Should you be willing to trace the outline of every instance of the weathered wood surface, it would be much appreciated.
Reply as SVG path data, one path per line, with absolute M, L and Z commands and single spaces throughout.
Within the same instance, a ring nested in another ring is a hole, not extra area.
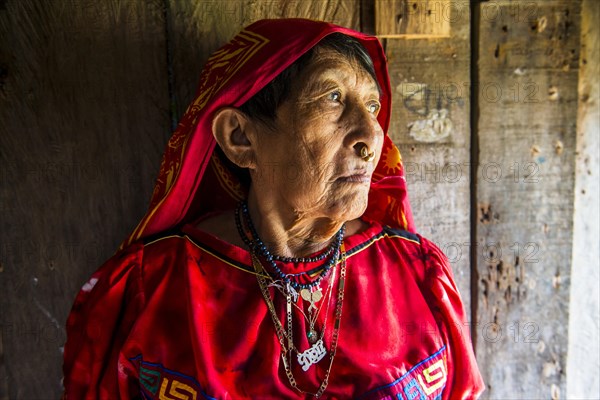
M 470 110 L 469 88 L 470 48 L 469 13 L 467 8 L 453 15 L 451 37 L 444 39 L 408 40 L 388 38 L 385 42 L 393 94 L 393 109 L 390 135 L 399 147 L 403 158 L 415 223 L 419 232 L 437 244 L 449 256 L 468 314 L 470 309 L 470 261 L 469 256 L 470 240 L 470 130 L 469 126 Z
M 375 22 L 376 34 L 383 38 L 431 38 L 450 37 L 451 31 L 451 22 L 460 22 L 452 19 L 456 16 L 457 7 L 462 7 L 468 14 L 468 3 L 460 4 L 456 1 L 446 0 L 375 0 Z
M 146 209 L 163 149 L 169 135 L 167 74 L 162 2 L 104 0 L 52 1 L 8 0 L 0 2 L 0 158 L 1 165 L 0 200 L 2 217 L 0 221 L 0 322 L 1 326 L 0 399 L 57 399 L 61 393 L 62 353 L 65 320 L 76 293 L 92 272 L 115 251 L 118 245 L 135 226 Z
M 582 4 L 581 43 L 579 78 L 576 159 L 574 201 L 573 254 L 571 265 L 571 284 L 569 304 L 569 340 L 567 374 L 567 399 L 600 399 L 600 376 L 589 371 L 600 371 L 600 250 L 598 242 L 600 235 L 600 92 L 600 3 L 596 0 L 584 0 Z
M 533 1 L 525 2 L 495 1 L 481 4 L 479 67 L 480 71 L 478 136 L 480 151 L 477 190 L 479 221 L 477 226 L 479 291 L 476 343 L 477 354 L 488 389 L 484 398 L 565 398 L 565 383 L 573 204 L 573 187 L 577 108 L 577 88 L 580 30 L 580 1 Z

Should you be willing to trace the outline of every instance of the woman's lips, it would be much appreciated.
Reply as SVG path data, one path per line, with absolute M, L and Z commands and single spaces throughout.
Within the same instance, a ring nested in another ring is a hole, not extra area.
M 357 173 L 353 173 L 349 175 L 343 176 L 338 179 L 339 180 L 343 182 L 356 183 L 370 183 L 371 177 L 367 172 L 359 172 Z

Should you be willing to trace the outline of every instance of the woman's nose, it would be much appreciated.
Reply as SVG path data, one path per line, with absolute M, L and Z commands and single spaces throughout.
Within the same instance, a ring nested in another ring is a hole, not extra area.
M 358 156 L 364 159 L 368 158 L 363 157 L 365 152 L 364 148 L 366 147 L 369 154 L 375 150 L 379 141 L 379 136 L 383 133 L 378 121 L 376 115 L 369 111 L 365 103 L 358 101 L 353 101 L 347 109 L 349 126 L 346 145 L 354 149 Z

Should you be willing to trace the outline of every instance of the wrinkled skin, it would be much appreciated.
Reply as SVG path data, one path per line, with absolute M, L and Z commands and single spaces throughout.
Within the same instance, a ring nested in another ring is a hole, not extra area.
M 372 78 L 355 62 L 329 49 L 319 49 L 313 59 L 295 80 L 288 99 L 278 107 L 275 121 L 268 123 L 249 119 L 244 126 L 244 141 L 248 146 L 244 166 L 250 169 L 252 180 L 248 201 L 251 215 L 261 237 L 274 253 L 286 256 L 301 256 L 317 251 L 326 246 L 339 228 L 347 221 L 347 235 L 361 230 L 362 222 L 358 219 L 366 210 L 371 176 L 380 156 L 384 133 L 376 118 L 380 107 L 378 89 Z M 365 145 L 376 155 L 369 163 L 360 157 L 360 148 Z M 229 217 L 227 225 L 233 229 L 233 236 L 238 234 Z M 225 239 L 238 244 L 238 239 L 227 237 Z

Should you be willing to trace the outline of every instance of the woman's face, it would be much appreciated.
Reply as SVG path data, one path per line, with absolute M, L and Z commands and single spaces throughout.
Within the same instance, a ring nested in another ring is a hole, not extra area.
M 257 125 L 256 167 L 252 172 L 253 190 L 271 192 L 275 201 L 272 207 L 291 207 L 297 217 L 327 218 L 337 221 L 347 221 L 360 217 L 366 208 L 371 177 L 380 156 L 384 133 L 377 120 L 380 105 L 378 89 L 373 79 L 355 62 L 347 59 L 333 50 L 319 49 L 312 60 L 295 79 L 289 97 L 279 108 L 273 126 Z M 368 162 L 360 158 L 360 150 L 365 145 L 376 155 Z

